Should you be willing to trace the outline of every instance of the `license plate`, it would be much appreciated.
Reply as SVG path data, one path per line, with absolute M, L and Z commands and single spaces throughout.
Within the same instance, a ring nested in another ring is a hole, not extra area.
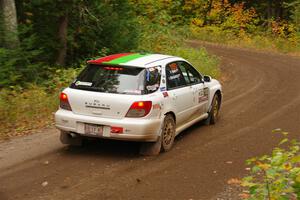
M 103 126 L 91 124 L 85 124 L 85 134 L 88 134 L 96 136 L 102 136 L 103 132 Z

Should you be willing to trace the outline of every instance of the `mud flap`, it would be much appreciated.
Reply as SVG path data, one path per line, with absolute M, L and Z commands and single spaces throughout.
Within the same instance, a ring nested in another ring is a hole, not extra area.
M 159 136 L 157 141 L 155 142 L 146 142 L 141 144 L 140 151 L 140 155 L 148 156 L 152 156 L 157 155 L 160 153 L 161 149 L 161 137 Z
M 206 125 L 210 125 L 211 117 L 211 113 L 209 112 L 208 114 L 208 118 L 204 120 L 204 124 Z

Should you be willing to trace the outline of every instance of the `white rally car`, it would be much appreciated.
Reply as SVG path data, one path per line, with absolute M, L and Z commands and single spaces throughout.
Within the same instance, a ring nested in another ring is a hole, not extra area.
M 209 124 L 213 124 L 217 121 L 222 98 L 222 91 L 220 83 L 211 77 L 202 75 L 187 61 L 179 57 L 157 54 L 124 53 L 112 55 L 89 61 L 87 66 L 68 88 L 64 89 L 60 95 L 60 108 L 55 114 L 55 123 L 57 128 L 61 130 L 61 140 L 63 144 L 80 145 L 83 139 L 87 137 L 92 137 L 121 140 L 142 141 L 141 154 L 157 154 L 161 151 L 167 151 L 171 149 L 176 135 L 197 122 L 203 120 Z

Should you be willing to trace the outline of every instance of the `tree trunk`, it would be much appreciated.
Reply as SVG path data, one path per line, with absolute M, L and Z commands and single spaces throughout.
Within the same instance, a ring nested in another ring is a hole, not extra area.
M 279 0 L 275 1 L 275 6 L 276 20 L 281 20 L 283 17 L 283 2 L 282 0 Z
M 67 14 L 65 15 L 60 17 L 59 22 L 58 39 L 59 37 L 60 45 L 62 47 L 60 47 L 56 61 L 56 64 L 63 66 L 65 65 L 65 61 L 67 52 L 67 36 L 68 22 L 68 18 Z
M 205 10 L 204 17 L 204 21 L 203 25 L 207 25 L 207 17 L 211 10 L 212 6 L 213 0 L 209 0 L 207 9 Z
M 273 9 L 272 7 L 273 1 L 272 0 L 268 0 L 268 4 L 267 13 L 268 26 L 271 27 L 271 20 L 273 16 L 273 11 L 272 13 Z
M 15 48 L 19 46 L 18 32 L 17 29 L 17 15 L 16 11 L 15 2 L 14 0 L 0 0 L 0 7 L 2 12 L 3 22 L 4 36 L 3 40 L 4 38 L 5 47 L 11 48 Z

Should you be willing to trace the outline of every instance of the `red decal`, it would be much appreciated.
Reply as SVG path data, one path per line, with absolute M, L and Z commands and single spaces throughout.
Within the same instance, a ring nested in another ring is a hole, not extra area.
M 168 93 L 169 92 L 163 92 L 163 95 L 165 98 L 169 96 Z
M 104 57 L 94 60 L 87 61 L 87 63 L 92 64 L 100 64 L 104 62 L 108 62 L 118 58 L 132 54 L 134 53 L 122 53 L 120 54 L 115 54 Z
M 161 106 L 158 104 L 154 104 L 153 107 L 153 109 L 161 109 Z

